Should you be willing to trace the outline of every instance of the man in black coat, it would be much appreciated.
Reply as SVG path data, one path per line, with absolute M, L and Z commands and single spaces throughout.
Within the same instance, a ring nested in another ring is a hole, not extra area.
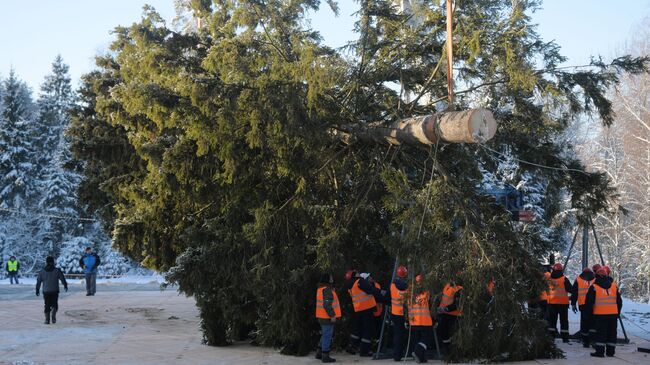
M 46 267 L 40 271 L 37 278 L 36 287 L 36 295 L 39 296 L 41 285 L 43 283 L 43 295 L 45 307 L 44 311 L 45 315 L 45 324 L 50 324 L 50 312 L 52 323 L 56 323 L 56 314 L 58 310 L 59 280 L 62 283 L 66 292 L 68 291 L 67 283 L 61 270 L 54 266 L 54 258 L 49 255 L 46 259 Z
M 595 330 L 594 343 L 595 352 L 590 355 L 595 357 L 614 356 L 617 339 L 617 321 L 622 308 L 622 300 L 620 292 L 617 285 L 609 275 L 608 268 L 604 267 L 598 270 L 594 283 L 588 290 L 585 303 L 585 309 L 592 313 L 592 324 Z

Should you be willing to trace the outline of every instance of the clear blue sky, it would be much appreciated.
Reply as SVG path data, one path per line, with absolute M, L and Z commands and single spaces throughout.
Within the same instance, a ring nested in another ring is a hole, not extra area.
M 49 72 L 52 60 L 59 53 L 70 66 L 73 79 L 78 79 L 80 75 L 93 69 L 93 56 L 106 50 L 112 39 L 110 32 L 116 25 L 128 25 L 139 19 L 145 3 L 153 5 L 169 22 L 174 17 L 173 0 L 0 0 L 0 76 L 6 76 L 13 65 L 17 72 L 36 92 L 45 75 Z M 561 46 L 564 54 L 570 58 L 569 64 L 581 64 L 587 61 L 590 55 L 612 56 L 631 34 L 634 27 L 650 14 L 650 0 L 544 0 L 543 9 L 534 14 L 534 19 L 539 25 L 538 29 L 545 40 L 556 40 Z M 327 43 L 333 46 L 340 46 L 353 37 L 352 30 L 354 19 L 352 15 L 358 7 L 358 2 L 350 0 L 339 0 L 342 14 L 336 19 L 326 5 L 318 13 L 313 15 L 312 25 L 322 33 Z

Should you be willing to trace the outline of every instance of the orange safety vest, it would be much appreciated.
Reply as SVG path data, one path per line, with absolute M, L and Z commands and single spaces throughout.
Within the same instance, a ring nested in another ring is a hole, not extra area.
M 374 317 L 380 317 L 383 311 L 383 304 L 381 303 L 376 303 L 376 308 L 375 312 L 373 312 Z M 376 288 L 381 290 L 381 286 L 379 283 L 375 282 L 374 281 L 374 285 Z
M 617 295 L 617 287 L 616 283 L 612 283 L 612 285 L 609 289 L 605 289 L 594 283 L 593 285 L 595 290 L 595 302 L 593 308 L 593 315 L 607 315 L 618 314 Z
M 552 278 L 550 280 L 551 282 L 550 291 L 548 295 L 548 304 L 564 304 L 569 305 L 569 295 L 565 287 L 565 278 L 566 277 L 562 276 L 556 279 Z
M 539 298 L 540 301 L 547 301 L 548 299 L 548 290 L 543 290 L 540 295 Z M 547 288 L 551 287 L 550 286 L 550 282 L 549 284 L 551 274 L 549 272 L 545 272 L 544 275 L 544 280 L 546 283 Z
M 450 284 L 446 284 L 444 288 L 442 293 L 442 297 L 438 308 L 447 307 L 454 303 L 455 294 L 463 288 L 463 287 L 459 285 L 455 286 L 451 286 Z M 463 312 L 459 309 L 454 310 L 446 313 L 454 316 L 460 316 Z
M 405 290 L 400 290 L 396 287 L 395 283 L 392 283 L 390 288 L 391 294 L 391 314 L 399 316 L 404 316 L 404 301 L 407 291 Z
M 354 311 L 358 312 L 370 309 L 376 307 L 376 302 L 374 296 L 366 293 L 359 288 L 359 279 L 357 279 L 350 290 L 348 290 L 352 300 Z
M 316 300 L 316 312 L 315 314 L 316 318 L 325 319 L 330 319 L 330 317 L 325 309 L 324 304 L 324 300 L 323 293 L 326 286 L 322 286 L 317 289 Z M 333 298 L 332 307 L 335 313 L 335 318 L 341 318 L 341 310 L 339 302 L 338 297 L 334 289 L 330 289 L 332 290 Z
M 590 286 L 593 284 L 594 280 L 590 280 L 590 281 L 585 280 L 578 276 L 576 280 L 577 284 L 578 304 L 581 306 L 585 304 L 586 298 L 587 293 Z
M 424 292 L 417 295 L 416 299 L 410 303 L 408 309 L 409 321 L 410 325 L 415 326 L 432 326 L 433 324 L 430 312 L 429 303 L 429 292 Z

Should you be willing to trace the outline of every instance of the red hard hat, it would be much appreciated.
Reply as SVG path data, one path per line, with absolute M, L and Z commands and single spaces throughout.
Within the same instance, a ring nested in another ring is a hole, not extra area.
M 592 266 L 592 271 L 595 273 L 599 272 L 598 271 L 601 267 L 601 265 L 600 264 L 596 264 Z
M 404 266 L 399 266 L 396 271 L 396 273 L 397 277 L 402 278 L 406 278 L 408 274 L 408 271 L 406 267 Z
M 356 271 L 354 270 L 348 270 L 345 275 L 345 280 L 351 280 L 353 278 Z
M 583 269 L 583 273 L 593 272 L 592 271 L 592 269 L 588 267 L 586 267 Z
M 603 267 L 602 267 L 598 269 L 597 274 L 597 275 L 602 276 L 603 276 L 603 277 L 608 275 L 607 270 Z
M 563 267 L 561 263 L 555 263 L 552 268 L 555 271 L 562 271 L 563 269 Z
M 609 266 L 605 265 L 606 266 L 601 267 L 606 270 L 606 273 L 608 276 L 611 275 L 611 270 Z

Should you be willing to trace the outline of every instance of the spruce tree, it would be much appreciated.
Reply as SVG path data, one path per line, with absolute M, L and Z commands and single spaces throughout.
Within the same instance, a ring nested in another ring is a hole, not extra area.
M 386 285 L 395 256 L 426 277 L 426 284 L 436 293 L 455 276 L 464 281 L 464 313 L 449 360 L 518 360 L 559 355 L 543 324 L 526 310 L 526 301 L 539 294 L 544 285 L 538 274 L 539 259 L 566 244 L 566 227 L 560 216 L 563 194 L 569 194 L 580 220 L 605 209 L 613 192 L 605 175 L 585 173 L 568 145 L 559 143 L 559 137 L 572 121 L 585 115 L 599 116 L 606 125 L 612 122 L 611 104 L 605 96 L 606 88 L 617 83 L 620 72 L 645 72 L 648 59 L 624 57 L 607 64 L 597 59 L 583 69 L 564 69 L 558 45 L 541 40 L 529 18 L 538 1 L 476 0 L 462 3 L 456 11 L 457 85 L 463 86 L 454 105 L 446 105 L 446 74 L 435 71 L 444 58 L 445 20 L 437 1 L 417 8 L 420 22 L 410 22 L 412 14 L 399 13 L 390 0 L 360 0 L 359 40 L 348 47 L 353 57 L 323 45 L 318 33 L 308 27 L 305 14 L 321 6 L 318 0 L 268 1 L 192 1 L 190 6 L 205 25 L 195 32 L 172 32 L 154 10 L 147 7 L 140 23 L 117 28 L 111 54 L 97 58 L 98 70 L 85 76 L 80 93 L 85 103 L 75 110 L 72 127 L 73 150 L 85 167 L 81 195 L 112 230 L 114 243 L 122 252 L 152 268 L 168 272 L 168 280 L 198 301 L 206 343 L 219 346 L 252 335 L 258 343 L 282 348 L 285 353 L 303 354 L 311 350 L 316 327 L 313 315 L 315 285 L 319 270 L 330 270 L 338 274 L 351 267 L 370 272 Z M 384 145 L 337 133 L 345 125 L 384 121 L 482 105 L 494 111 L 501 126 L 496 139 L 486 145 L 442 144 L 430 147 Z M 542 207 L 535 230 L 511 222 L 507 211 L 478 189 L 506 156 L 522 161 L 508 179 L 517 182 L 527 178 L 545 201 L 529 200 Z M 484 295 L 489 278 L 495 278 L 495 295 L 491 301 Z

